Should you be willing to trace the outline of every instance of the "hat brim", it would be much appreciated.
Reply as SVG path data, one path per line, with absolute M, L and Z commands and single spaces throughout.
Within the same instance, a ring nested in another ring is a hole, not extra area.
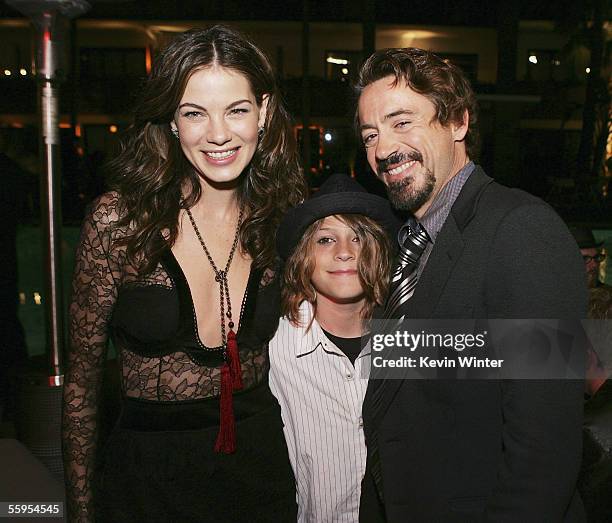
M 579 242 L 578 245 L 579 249 L 583 249 L 598 248 L 602 247 L 604 243 L 603 241 L 599 242 L 594 242 L 588 241 L 586 242 Z
M 289 210 L 282 221 L 277 234 L 277 251 L 282 259 L 287 260 L 291 255 L 308 227 L 313 223 L 328 216 L 343 214 L 357 214 L 367 216 L 379 223 L 387 232 L 391 238 L 395 237 L 402 223 L 395 215 L 388 201 L 379 196 L 364 192 L 340 192 L 315 197 L 308 200 L 296 207 Z

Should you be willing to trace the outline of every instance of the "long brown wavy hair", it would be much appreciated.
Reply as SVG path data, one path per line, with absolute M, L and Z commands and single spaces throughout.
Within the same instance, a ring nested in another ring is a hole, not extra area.
M 267 93 L 268 101 L 264 133 L 259 142 L 252 160 L 241 176 L 237 195 L 239 205 L 244 205 L 245 213 L 240 232 L 240 244 L 242 251 L 249 254 L 256 267 L 270 266 L 275 259 L 274 240 L 278 223 L 288 208 L 301 202 L 305 198 L 306 185 L 299 165 L 297 151 L 289 116 L 283 104 L 269 60 L 261 50 L 242 34 L 225 26 L 217 25 L 210 28 L 190 30 L 179 35 L 160 53 L 137 101 L 133 123 L 126 132 L 120 154 L 110 165 L 110 186 L 120 194 L 122 203 L 122 219 L 119 225 L 128 228 L 129 232 L 118 241 L 127 246 L 127 257 L 144 273 L 151 271 L 156 265 L 162 252 L 174 243 L 178 234 L 178 219 L 181 208 L 191 208 L 201 197 L 200 177 L 183 154 L 178 140 L 171 134 L 170 125 L 190 77 L 195 71 L 212 66 L 221 66 L 244 75 L 248 81 L 259 106 Z M 169 231 L 163 238 L 161 232 Z
M 391 248 L 387 232 L 380 224 L 367 216 L 356 214 L 342 214 L 334 216 L 353 230 L 360 239 L 361 248 L 357 265 L 360 280 L 364 291 L 365 303 L 361 313 L 361 318 L 366 327 L 375 306 L 383 304 L 387 295 L 391 265 Z M 308 227 L 295 249 L 287 261 L 284 271 L 281 292 L 281 307 L 282 315 L 287 317 L 296 327 L 301 325 L 299 311 L 300 305 L 305 299 L 313 305 L 313 319 L 316 315 L 316 292 L 311 279 L 316 263 L 313 252 L 315 235 L 322 225 L 324 218 L 315 222 Z

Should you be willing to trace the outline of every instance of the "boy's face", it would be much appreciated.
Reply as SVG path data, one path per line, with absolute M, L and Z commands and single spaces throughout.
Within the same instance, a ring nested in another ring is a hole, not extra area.
M 356 303 L 363 299 L 364 293 L 358 271 L 358 261 L 361 249 L 360 238 L 351 228 L 334 216 L 330 216 L 325 218 L 321 226 L 312 239 L 314 246 L 313 250 L 315 266 L 311 279 L 317 294 L 335 303 Z

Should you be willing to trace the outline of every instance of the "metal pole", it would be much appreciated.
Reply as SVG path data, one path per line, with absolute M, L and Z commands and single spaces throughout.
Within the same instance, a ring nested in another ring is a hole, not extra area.
M 62 281 L 61 268 L 61 184 L 59 114 L 59 96 L 58 87 L 63 76 L 61 50 L 61 44 L 67 33 L 69 19 L 79 15 L 88 10 L 90 6 L 85 0 L 7 0 L 7 3 L 29 17 L 36 31 L 36 73 L 38 84 L 42 170 L 41 185 L 41 214 L 45 268 L 45 305 L 47 337 L 47 346 L 49 357 L 49 386 L 56 387 L 63 385 L 62 357 L 64 344 Z

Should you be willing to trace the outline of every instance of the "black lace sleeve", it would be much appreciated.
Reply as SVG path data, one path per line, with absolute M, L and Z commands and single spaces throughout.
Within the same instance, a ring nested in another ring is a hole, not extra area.
M 117 206 L 118 200 L 116 195 L 109 193 L 96 201 L 84 222 L 76 254 L 69 319 L 70 343 L 65 374 L 63 417 L 63 447 L 69 521 L 83 522 L 94 521 L 92 487 L 94 470 L 97 430 L 97 406 L 106 356 L 107 340 L 107 326 L 115 303 L 121 264 L 120 254 L 111 255 L 112 224 L 118 220 Z

